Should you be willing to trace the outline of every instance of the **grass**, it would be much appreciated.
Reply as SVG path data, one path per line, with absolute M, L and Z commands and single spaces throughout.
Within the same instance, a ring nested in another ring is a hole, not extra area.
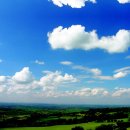
M 128 122 L 128 118 L 124 118 L 122 119 L 117 119 L 118 121 L 122 120 L 124 122 Z
M 113 124 L 111 123 L 98 123 L 93 122 L 89 123 L 78 124 L 72 125 L 61 125 L 57 126 L 43 127 L 33 127 L 27 128 L 29 127 L 23 128 L 4 128 L 0 130 L 72 130 L 70 129 L 76 126 L 80 126 L 84 127 L 85 130 L 89 129 L 94 130 L 95 130 L 96 127 L 101 125 L 102 124 Z

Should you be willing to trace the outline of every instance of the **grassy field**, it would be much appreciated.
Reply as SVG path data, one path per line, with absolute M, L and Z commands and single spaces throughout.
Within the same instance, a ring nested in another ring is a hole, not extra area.
M 128 122 L 128 118 L 123 118 L 121 119 L 117 119 L 118 121 L 122 120 L 124 122 Z
M 36 127 L 30 128 L 32 127 L 28 128 L 4 128 L 0 130 L 72 130 L 70 129 L 76 126 L 80 126 L 84 127 L 85 130 L 90 129 L 95 130 L 96 127 L 101 125 L 102 124 L 108 124 L 108 123 L 97 123 L 91 122 L 93 123 L 85 123 L 81 124 L 69 125 L 61 125 L 57 126 L 45 127 Z M 110 124 L 112 123 L 109 123 L 109 125 Z

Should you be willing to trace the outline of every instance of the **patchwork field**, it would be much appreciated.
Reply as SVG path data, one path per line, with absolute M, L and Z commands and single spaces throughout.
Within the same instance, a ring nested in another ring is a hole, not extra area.
M 115 130 L 118 128 L 130 128 L 130 107 L 125 107 L 97 108 L 91 108 L 79 106 L 75 106 L 71 107 L 67 106 L 33 106 L 35 107 L 29 106 L 17 106 L 13 105 L 15 106 L 9 106 L 1 107 L 0 110 L 0 130 L 70 130 L 76 126 L 80 126 L 84 128 L 86 130 L 93 130 L 98 129 L 103 127 L 103 130 L 107 128 L 110 130 Z
M 86 129 L 91 130 L 89 129 L 93 130 L 98 126 L 100 126 L 102 124 L 112 124 L 110 123 L 97 123 L 91 122 L 93 123 L 87 123 L 72 125 L 63 125 L 48 127 L 32 127 L 28 128 L 30 127 L 20 128 L 5 128 L 0 130 L 72 130 L 70 129 L 76 126 L 81 126 L 85 128 L 85 130 L 88 130 Z

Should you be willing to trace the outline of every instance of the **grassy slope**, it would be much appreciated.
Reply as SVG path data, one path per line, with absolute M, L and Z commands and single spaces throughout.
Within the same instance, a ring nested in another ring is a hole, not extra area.
M 36 127 L 32 128 L 7 128 L 1 130 L 72 130 L 70 129 L 76 126 L 82 126 L 86 129 L 90 129 L 94 130 L 95 128 L 96 127 L 102 124 L 109 124 L 107 123 L 85 123 L 83 124 L 79 124 L 75 125 L 77 124 L 73 125 L 61 125 L 57 126 L 45 127 L 40 127 L 34 128 Z

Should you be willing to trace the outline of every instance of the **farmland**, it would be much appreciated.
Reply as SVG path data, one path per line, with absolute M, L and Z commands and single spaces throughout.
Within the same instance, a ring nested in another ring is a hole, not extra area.
M 105 125 L 109 125 L 109 124 L 113 125 L 114 129 L 113 130 L 118 127 L 121 127 L 126 128 L 130 127 L 130 108 L 128 107 L 93 107 L 73 106 L 39 106 L 21 106 L 13 105 L 15 106 L 10 106 L 0 107 L 0 126 L 2 130 L 8 130 L 12 129 L 13 130 L 23 130 L 21 129 L 27 130 L 31 130 L 35 129 L 40 130 L 72 130 L 70 129 L 76 126 L 81 126 L 86 130 L 95 130 L 98 126 Z
M 35 129 L 40 130 L 71 130 L 71 128 L 73 128 L 75 126 L 82 126 L 85 130 L 89 129 L 94 130 L 96 127 L 101 125 L 102 124 L 109 124 L 107 123 L 97 123 L 91 122 L 93 123 L 87 123 L 72 125 L 61 125 L 57 126 L 43 127 L 33 127 L 27 128 L 29 127 L 23 128 L 11 128 L 1 129 L 4 130 L 37 130 Z

